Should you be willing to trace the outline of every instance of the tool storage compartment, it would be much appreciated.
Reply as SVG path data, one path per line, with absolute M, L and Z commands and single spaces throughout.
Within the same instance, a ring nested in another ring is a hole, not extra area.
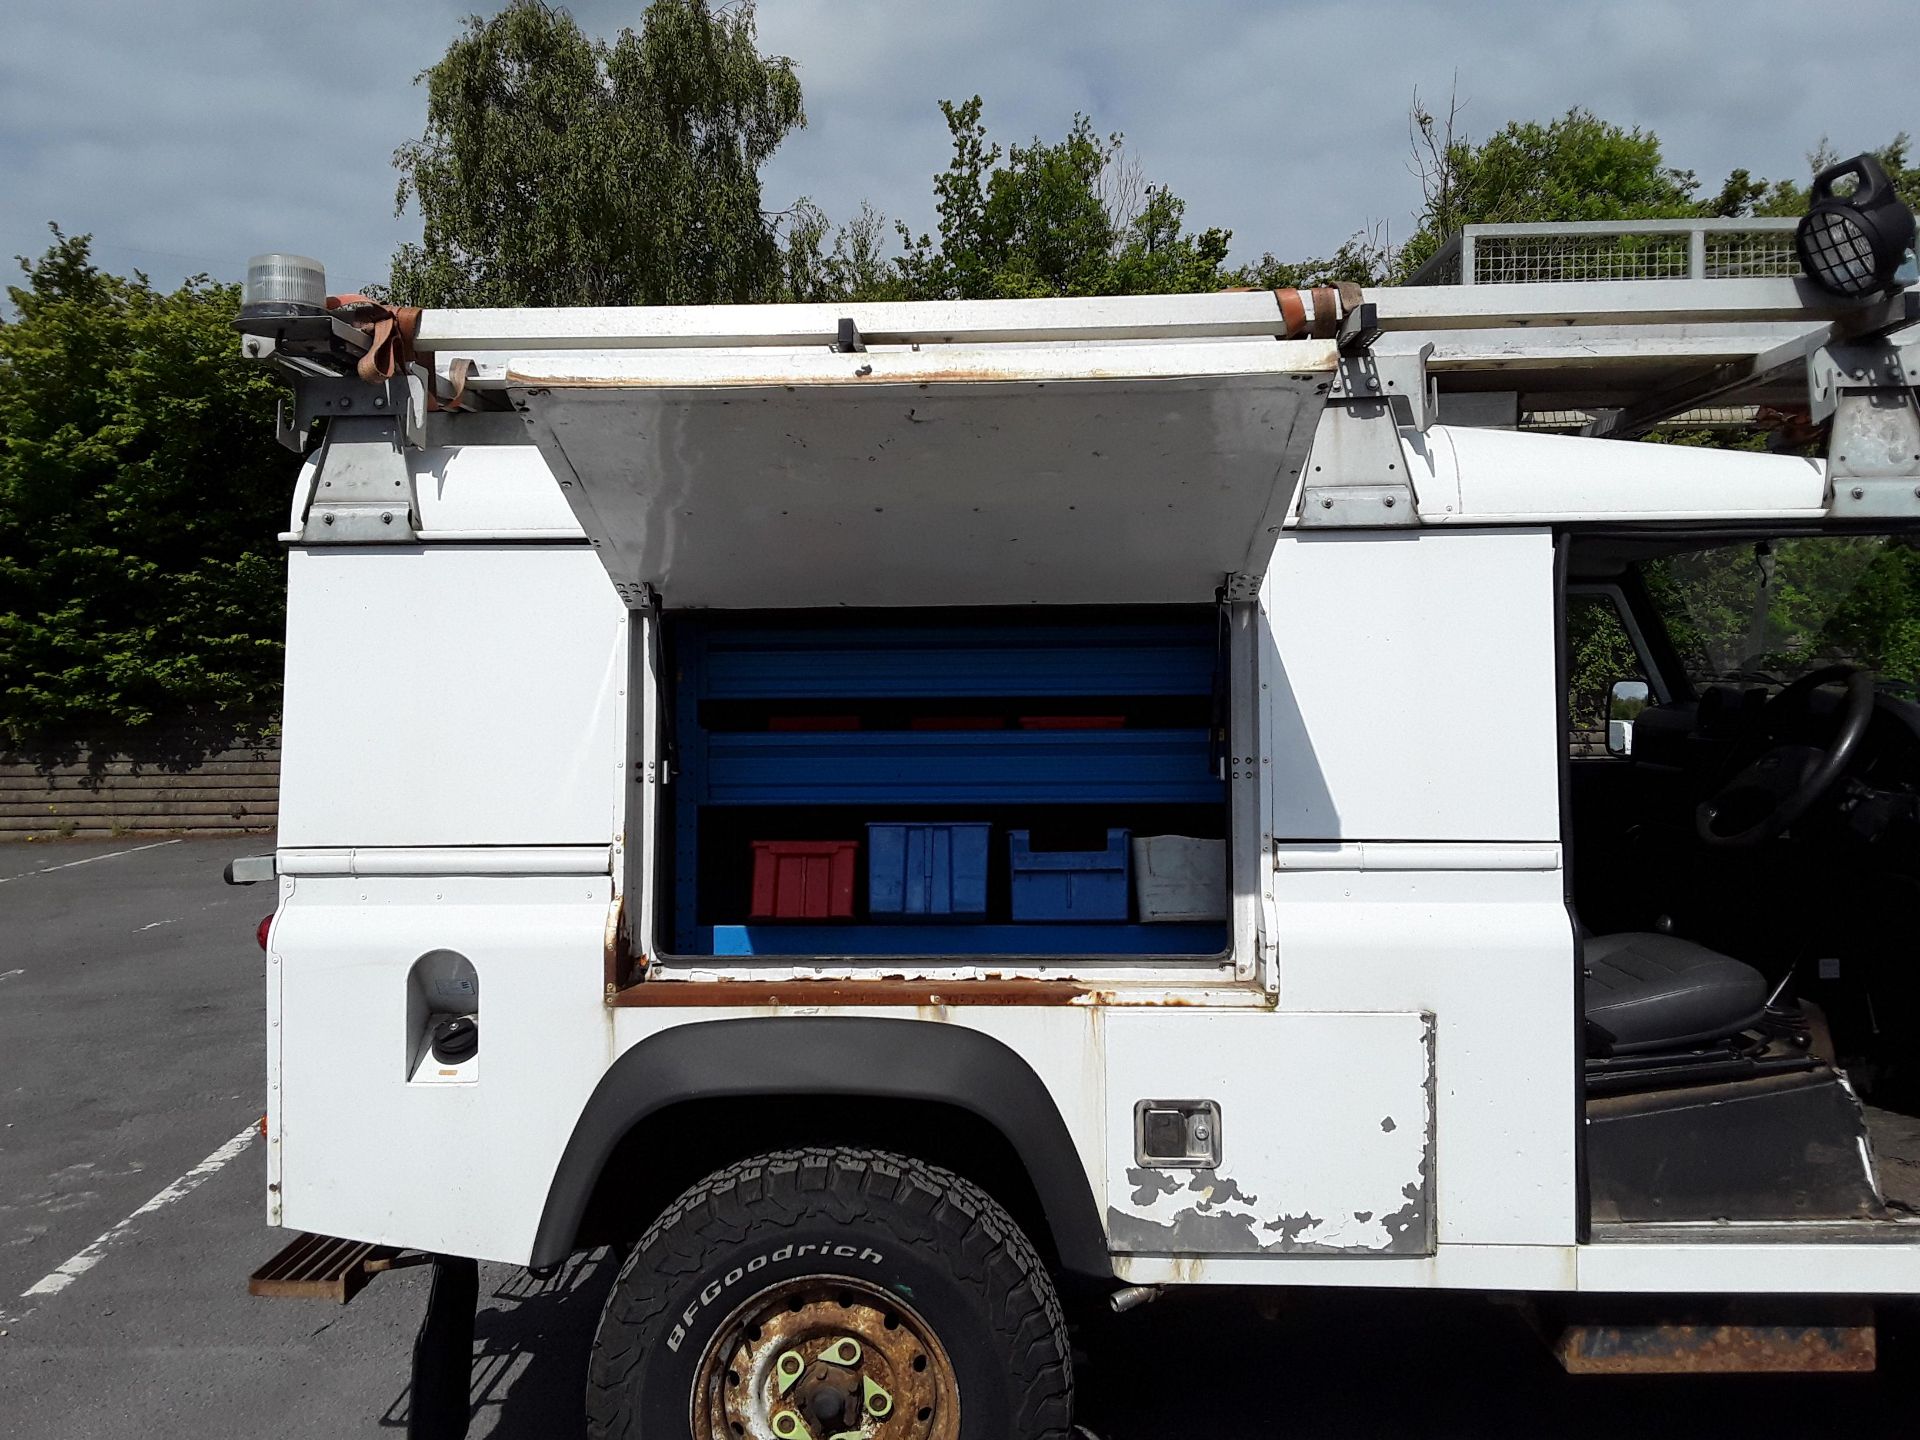
M 1218 612 L 1199 606 L 1059 611 L 967 611 L 668 615 L 664 628 L 669 686 L 665 751 L 670 772 L 658 849 L 661 949 L 684 955 L 853 956 L 1216 956 L 1228 947 L 1225 921 L 1143 924 L 1130 903 L 1128 835 L 1175 833 L 1225 839 L 1228 827 L 1222 734 L 1226 688 Z M 755 875 L 792 845 L 859 848 L 851 905 L 828 914 L 769 904 Z

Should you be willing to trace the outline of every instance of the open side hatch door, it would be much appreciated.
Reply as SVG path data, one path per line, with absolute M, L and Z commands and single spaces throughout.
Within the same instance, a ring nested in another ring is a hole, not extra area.
M 1254 597 L 1295 495 L 1338 360 L 1333 342 L 1254 339 L 1195 342 L 1012 345 L 861 351 L 665 350 L 576 355 L 558 352 L 513 361 L 507 375 L 517 405 L 620 593 L 637 605 L 651 588 L 666 609 L 1182 603 Z

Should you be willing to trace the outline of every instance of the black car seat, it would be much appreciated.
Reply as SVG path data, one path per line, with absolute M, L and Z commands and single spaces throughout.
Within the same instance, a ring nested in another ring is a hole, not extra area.
M 1629 932 L 1589 937 L 1584 941 L 1585 971 L 1584 1014 L 1590 1033 L 1612 1055 L 1642 1054 L 1687 1048 L 1732 1036 L 1758 1023 L 1765 1016 L 1769 985 L 1759 971 L 1741 961 L 1676 936 L 1653 932 Z

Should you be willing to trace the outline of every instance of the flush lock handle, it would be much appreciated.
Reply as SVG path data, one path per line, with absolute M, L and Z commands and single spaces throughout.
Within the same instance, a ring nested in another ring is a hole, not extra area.
M 1219 1103 L 1211 1100 L 1140 1100 L 1135 1106 L 1135 1141 L 1136 1163 L 1145 1168 L 1214 1168 L 1221 1163 L 1221 1115 Z

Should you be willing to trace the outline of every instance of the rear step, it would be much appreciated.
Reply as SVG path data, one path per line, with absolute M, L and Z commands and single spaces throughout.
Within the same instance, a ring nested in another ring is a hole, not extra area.
M 345 1305 L 377 1275 L 386 1271 L 430 1262 L 430 1256 L 402 1252 L 394 1247 L 303 1233 L 248 1277 L 248 1290 L 250 1295 L 271 1298 L 326 1299 Z

